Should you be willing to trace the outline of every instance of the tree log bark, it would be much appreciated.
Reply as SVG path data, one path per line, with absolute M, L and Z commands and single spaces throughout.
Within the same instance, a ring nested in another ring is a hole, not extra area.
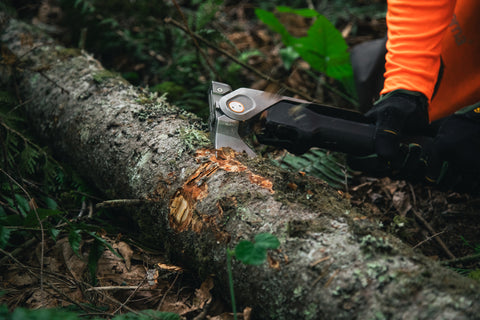
M 27 111 L 40 137 L 47 141 L 56 153 L 66 157 L 82 175 L 90 180 L 111 199 L 126 198 L 146 200 L 142 209 L 132 213 L 145 238 L 151 245 L 164 248 L 173 262 L 182 264 L 203 275 L 216 274 L 216 288 L 223 290 L 227 297 L 226 248 L 232 248 L 241 239 L 253 239 L 254 235 L 263 232 L 274 233 L 281 241 L 280 249 L 269 253 L 268 262 L 260 266 L 248 266 L 235 262 L 233 267 L 237 302 L 242 306 L 252 306 L 255 319 L 474 319 L 480 314 L 480 288 L 478 284 L 443 267 L 413 250 L 394 237 L 381 231 L 374 221 L 366 218 L 335 191 L 321 181 L 282 171 L 259 159 L 251 159 L 228 150 L 212 150 L 202 135 L 202 125 L 198 119 L 168 104 L 161 98 L 149 96 L 103 68 L 92 56 L 78 50 L 64 48 L 31 26 L 1 14 L 2 80 L 15 79 Z

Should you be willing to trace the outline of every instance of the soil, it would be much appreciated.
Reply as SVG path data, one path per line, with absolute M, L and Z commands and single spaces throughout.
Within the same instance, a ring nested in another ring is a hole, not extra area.
M 92 243 L 83 243 L 78 256 L 73 253 L 66 238 L 47 243 L 42 257 L 38 239 L 27 243 L 15 254 L 16 260 L 2 258 L 0 284 L 5 293 L 0 300 L 11 308 L 22 306 L 31 308 L 73 306 L 87 314 L 99 313 L 105 315 L 111 315 L 117 311 L 153 309 L 176 312 L 186 319 L 232 319 L 229 304 L 215 294 L 211 279 L 197 279 L 186 270 L 167 264 L 161 252 L 147 249 L 127 239 L 128 235 L 114 239 L 105 234 L 101 236 L 119 251 L 123 259 L 106 249 L 101 258 L 99 264 L 97 289 L 93 289 L 85 275 L 86 265 L 80 257 L 90 250 Z M 365 213 L 365 218 L 377 220 L 386 231 L 394 234 L 407 243 L 432 259 L 443 261 L 449 266 L 465 274 L 480 268 L 480 259 L 458 259 L 480 253 L 480 234 L 477 229 L 480 207 L 480 198 L 472 194 L 438 190 L 434 187 L 386 178 L 375 178 L 356 173 L 348 184 L 348 189 L 337 190 Z M 280 39 L 259 23 L 253 20 L 253 7 L 246 2 L 227 6 L 216 23 L 232 43 L 225 46 L 225 50 L 234 52 L 233 44 L 238 50 L 259 49 L 263 55 L 253 56 L 246 62 L 252 67 L 324 103 L 353 108 L 349 103 L 330 90 L 318 85 L 318 80 L 305 63 L 299 62 L 289 70 L 283 69 L 279 54 Z M 360 18 L 338 19 L 336 25 L 351 46 L 367 40 L 380 38 L 385 35 L 386 26 L 384 18 L 364 16 Z M 279 87 L 245 69 L 240 72 L 244 86 L 273 92 L 289 94 Z M 285 15 L 284 20 L 291 28 L 292 33 L 304 31 L 309 20 Z M 44 266 L 43 288 L 39 288 L 39 268 L 42 258 Z M 43 7 L 33 19 L 41 20 L 48 8 Z M 240 318 L 250 319 L 248 308 L 239 314 Z M 108 312 L 101 311 L 95 306 L 105 306 Z M 218 54 L 215 50 L 208 49 L 211 56 Z M 322 79 L 334 86 L 332 80 Z

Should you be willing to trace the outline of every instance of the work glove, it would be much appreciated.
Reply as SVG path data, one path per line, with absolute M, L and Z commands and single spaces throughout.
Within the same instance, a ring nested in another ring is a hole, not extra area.
M 426 157 L 427 167 L 425 177 L 428 182 L 439 186 L 444 189 L 449 189 L 466 192 L 478 193 L 480 185 L 480 108 L 471 107 L 456 113 L 443 120 L 431 146 L 426 152 Z
M 375 142 L 374 140 L 376 154 L 380 157 L 389 161 L 397 158 L 400 150 L 400 143 L 404 134 L 413 135 L 419 135 L 428 126 L 428 122 L 427 98 L 421 93 L 404 90 L 395 90 L 381 97 L 370 111 L 365 114 L 368 119 L 376 124 Z
M 427 162 L 425 159 L 425 151 L 422 145 L 428 145 L 431 139 L 427 137 L 424 140 L 418 143 L 412 143 L 406 144 L 402 143 L 399 145 L 395 159 L 387 160 L 377 154 L 373 154 L 365 156 L 355 156 L 347 155 L 347 163 L 350 168 L 357 171 L 361 171 L 371 176 L 378 177 L 390 177 L 394 179 L 398 179 L 407 180 L 413 182 L 422 181 L 425 175 Z

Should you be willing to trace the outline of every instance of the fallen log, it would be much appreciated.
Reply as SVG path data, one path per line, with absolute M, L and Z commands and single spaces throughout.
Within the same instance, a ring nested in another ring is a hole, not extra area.
M 251 159 L 228 150 L 213 150 L 204 135 L 201 121 L 169 104 L 161 97 L 148 95 L 106 70 L 91 56 L 79 50 L 63 48 L 36 28 L 1 14 L 0 21 L 2 48 L 2 81 L 15 80 L 26 110 L 40 137 L 111 199 L 144 199 L 138 210 L 130 210 L 149 245 L 165 249 L 172 261 L 194 270 L 201 276 L 215 274 L 217 287 L 227 294 L 226 250 L 233 247 L 242 239 L 253 239 L 256 234 L 266 232 L 274 233 L 280 241 L 280 248 L 269 253 L 268 262 L 260 266 L 248 266 L 235 262 L 233 268 L 237 301 L 240 305 L 253 307 L 253 318 L 263 319 L 474 319 L 480 314 L 480 286 L 416 252 L 391 235 L 382 232 L 374 221 L 367 218 L 332 189 L 319 180 L 283 171 L 259 159 Z

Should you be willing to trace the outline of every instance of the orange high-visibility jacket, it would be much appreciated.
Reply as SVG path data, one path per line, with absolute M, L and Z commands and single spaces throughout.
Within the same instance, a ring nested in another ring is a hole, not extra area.
M 398 89 L 404 89 L 424 93 L 430 102 L 429 111 L 430 122 L 449 115 L 462 108 L 480 101 L 480 0 L 388 0 L 388 10 L 387 17 L 388 33 L 385 82 L 382 94 Z M 435 91 L 441 63 L 443 66 L 443 71 Z

